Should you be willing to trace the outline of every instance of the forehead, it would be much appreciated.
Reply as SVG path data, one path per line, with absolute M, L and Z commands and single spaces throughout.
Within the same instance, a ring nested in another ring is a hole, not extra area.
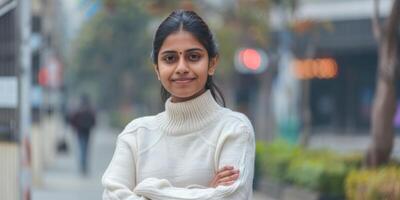
M 184 51 L 190 49 L 197 48 L 205 50 L 204 46 L 200 43 L 194 35 L 189 32 L 182 30 L 177 32 L 176 32 L 169 35 L 165 40 L 160 50 L 161 54 L 164 51 Z

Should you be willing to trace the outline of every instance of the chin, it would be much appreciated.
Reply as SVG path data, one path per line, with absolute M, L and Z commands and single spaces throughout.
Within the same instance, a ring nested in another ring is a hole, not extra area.
M 188 98 L 195 95 L 197 92 L 175 92 L 173 93 L 172 94 L 172 95 L 178 98 Z
M 201 90 L 201 89 L 199 90 L 182 90 L 178 91 L 170 92 L 172 96 L 173 96 L 180 99 L 189 99 L 187 100 L 192 99 L 190 98 L 197 95 L 195 94 L 198 94 Z

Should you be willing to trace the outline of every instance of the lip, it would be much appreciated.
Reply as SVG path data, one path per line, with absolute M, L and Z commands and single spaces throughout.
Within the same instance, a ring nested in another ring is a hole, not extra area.
M 179 84 L 187 84 L 193 81 L 195 78 L 179 78 L 177 79 L 172 79 L 173 82 Z

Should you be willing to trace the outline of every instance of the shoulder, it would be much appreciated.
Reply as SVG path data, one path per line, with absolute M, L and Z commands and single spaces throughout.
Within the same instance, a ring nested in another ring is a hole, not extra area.
M 218 130 L 219 133 L 217 137 L 217 144 L 223 144 L 227 141 L 234 141 L 251 142 L 255 140 L 254 128 L 251 122 L 248 117 L 244 114 L 239 112 L 233 111 L 227 108 L 224 108 L 224 113 L 220 116 L 218 124 L 219 129 Z
M 254 132 L 252 123 L 251 122 L 248 117 L 244 114 L 227 108 L 224 108 L 224 113 L 222 117 L 221 118 L 221 122 L 226 126 L 228 126 L 237 129 L 246 129 L 251 132 Z
M 138 118 L 137 118 L 128 123 L 123 130 L 118 136 L 119 139 L 123 140 L 129 138 L 136 137 L 137 133 L 141 131 L 149 131 L 155 128 L 155 116 L 146 116 Z
M 230 110 L 231 109 L 227 109 L 224 113 L 220 118 L 220 127 L 216 142 L 216 148 L 222 148 L 226 146 L 232 146 L 236 148 L 242 148 L 246 146 L 255 147 L 255 136 L 253 127 L 248 117 L 242 113 Z

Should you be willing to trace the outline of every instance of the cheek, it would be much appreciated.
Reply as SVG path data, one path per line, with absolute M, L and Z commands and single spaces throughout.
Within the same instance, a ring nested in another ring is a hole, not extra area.
M 200 74 L 204 75 L 202 74 L 207 74 L 208 70 L 208 60 L 204 59 L 203 60 L 196 63 L 191 64 L 191 66 L 192 70 L 196 72 L 196 73 L 200 75 Z
M 196 73 L 200 76 L 202 77 L 200 78 L 207 79 L 208 73 L 208 66 L 206 65 L 201 65 L 203 66 L 198 66 L 197 71 L 196 69 Z
M 171 74 L 170 70 L 169 70 L 166 68 L 164 68 L 160 67 L 158 71 L 161 82 L 162 81 L 168 80 Z

